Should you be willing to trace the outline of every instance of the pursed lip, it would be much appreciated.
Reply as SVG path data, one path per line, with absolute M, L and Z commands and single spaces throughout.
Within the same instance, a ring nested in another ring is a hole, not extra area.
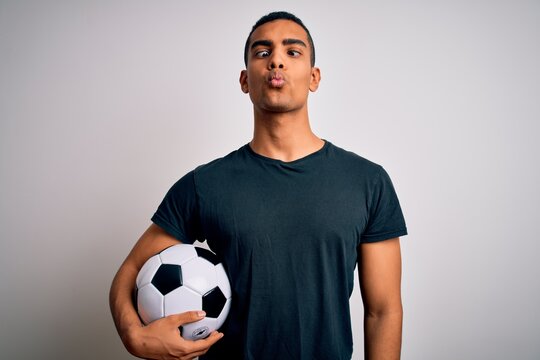
M 267 80 L 269 84 L 269 86 L 276 88 L 280 88 L 284 86 L 286 80 L 285 79 L 282 73 L 278 72 L 271 72 L 268 77 Z

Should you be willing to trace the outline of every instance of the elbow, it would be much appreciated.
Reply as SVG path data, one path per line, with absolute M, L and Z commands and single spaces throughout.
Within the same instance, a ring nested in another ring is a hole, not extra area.
M 364 311 L 366 317 L 375 318 L 396 317 L 403 318 L 403 308 L 401 302 L 396 302 L 394 303 L 388 303 L 365 307 Z

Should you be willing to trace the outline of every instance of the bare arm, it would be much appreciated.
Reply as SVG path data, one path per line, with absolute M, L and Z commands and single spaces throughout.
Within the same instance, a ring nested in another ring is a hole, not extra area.
M 399 237 L 388 240 L 372 243 L 361 244 L 358 248 L 358 258 L 361 293 L 364 304 L 364 322 L 365 360 L 395 360 L 400 358 L 403 314 L 401 299 L 401 259 Z
M 179 335 L 178 327 L 182 324 L 199 320 L 205 316 L 194 311 L 167 317 L 153 322 L 147 326 L 143 326 L 133 305 L 131 297 L 137 275 L 139 270 L 147 259 L 165 248 L 180 243 L 156 225 L 152 224 L 139 239 L 119 269 L 112 283 L 109 296 L 111 312 L 118 332 L 129 353 L 142 358 L 153 359 L 190 359 L 203 354 L 217 341 L 224 335 L 216 331 L 204 340 L 191 341 L 185 340 Z

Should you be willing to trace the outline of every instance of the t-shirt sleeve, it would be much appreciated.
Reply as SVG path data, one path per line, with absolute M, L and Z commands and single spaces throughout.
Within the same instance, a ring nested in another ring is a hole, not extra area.
M 405 222 L 398 198 L 389 176 L 381 166 L 372 189 L 368 212 L 369 216 L 366 228 L 362 234 L 360 240 L 362 243 L 369 242 L 373 242 L 385 240 L 405 235 L 407 235 L 407 231 Z
M 155 213 L 150 220 L 159 226 L 172 236 L 184 243 L 190 244 L 197 240 L 202 240 L 197 200 L 196 190 L 194 180 L 194 172 L 191 171 L 175 183 L 169 190 Z

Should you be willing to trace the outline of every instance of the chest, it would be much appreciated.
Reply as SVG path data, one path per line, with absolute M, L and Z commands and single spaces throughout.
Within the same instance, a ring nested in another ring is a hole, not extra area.
M 237 174 L 233 177 L 203 188 L 200 192 L 199 201 L 202 227 L 208 240 L 223 246 L 245 249 L 253 249 L 262 243 L 266 245 L 290 247 L 300 240 L 303 248 L 318 248 L 345 247 L 354 249 L 361 234 L 367 223 L 367 200 L 362 188 L 349 181 L 315 174 L 288 176 L 284 174 L 272 175 L 256 174 Z

